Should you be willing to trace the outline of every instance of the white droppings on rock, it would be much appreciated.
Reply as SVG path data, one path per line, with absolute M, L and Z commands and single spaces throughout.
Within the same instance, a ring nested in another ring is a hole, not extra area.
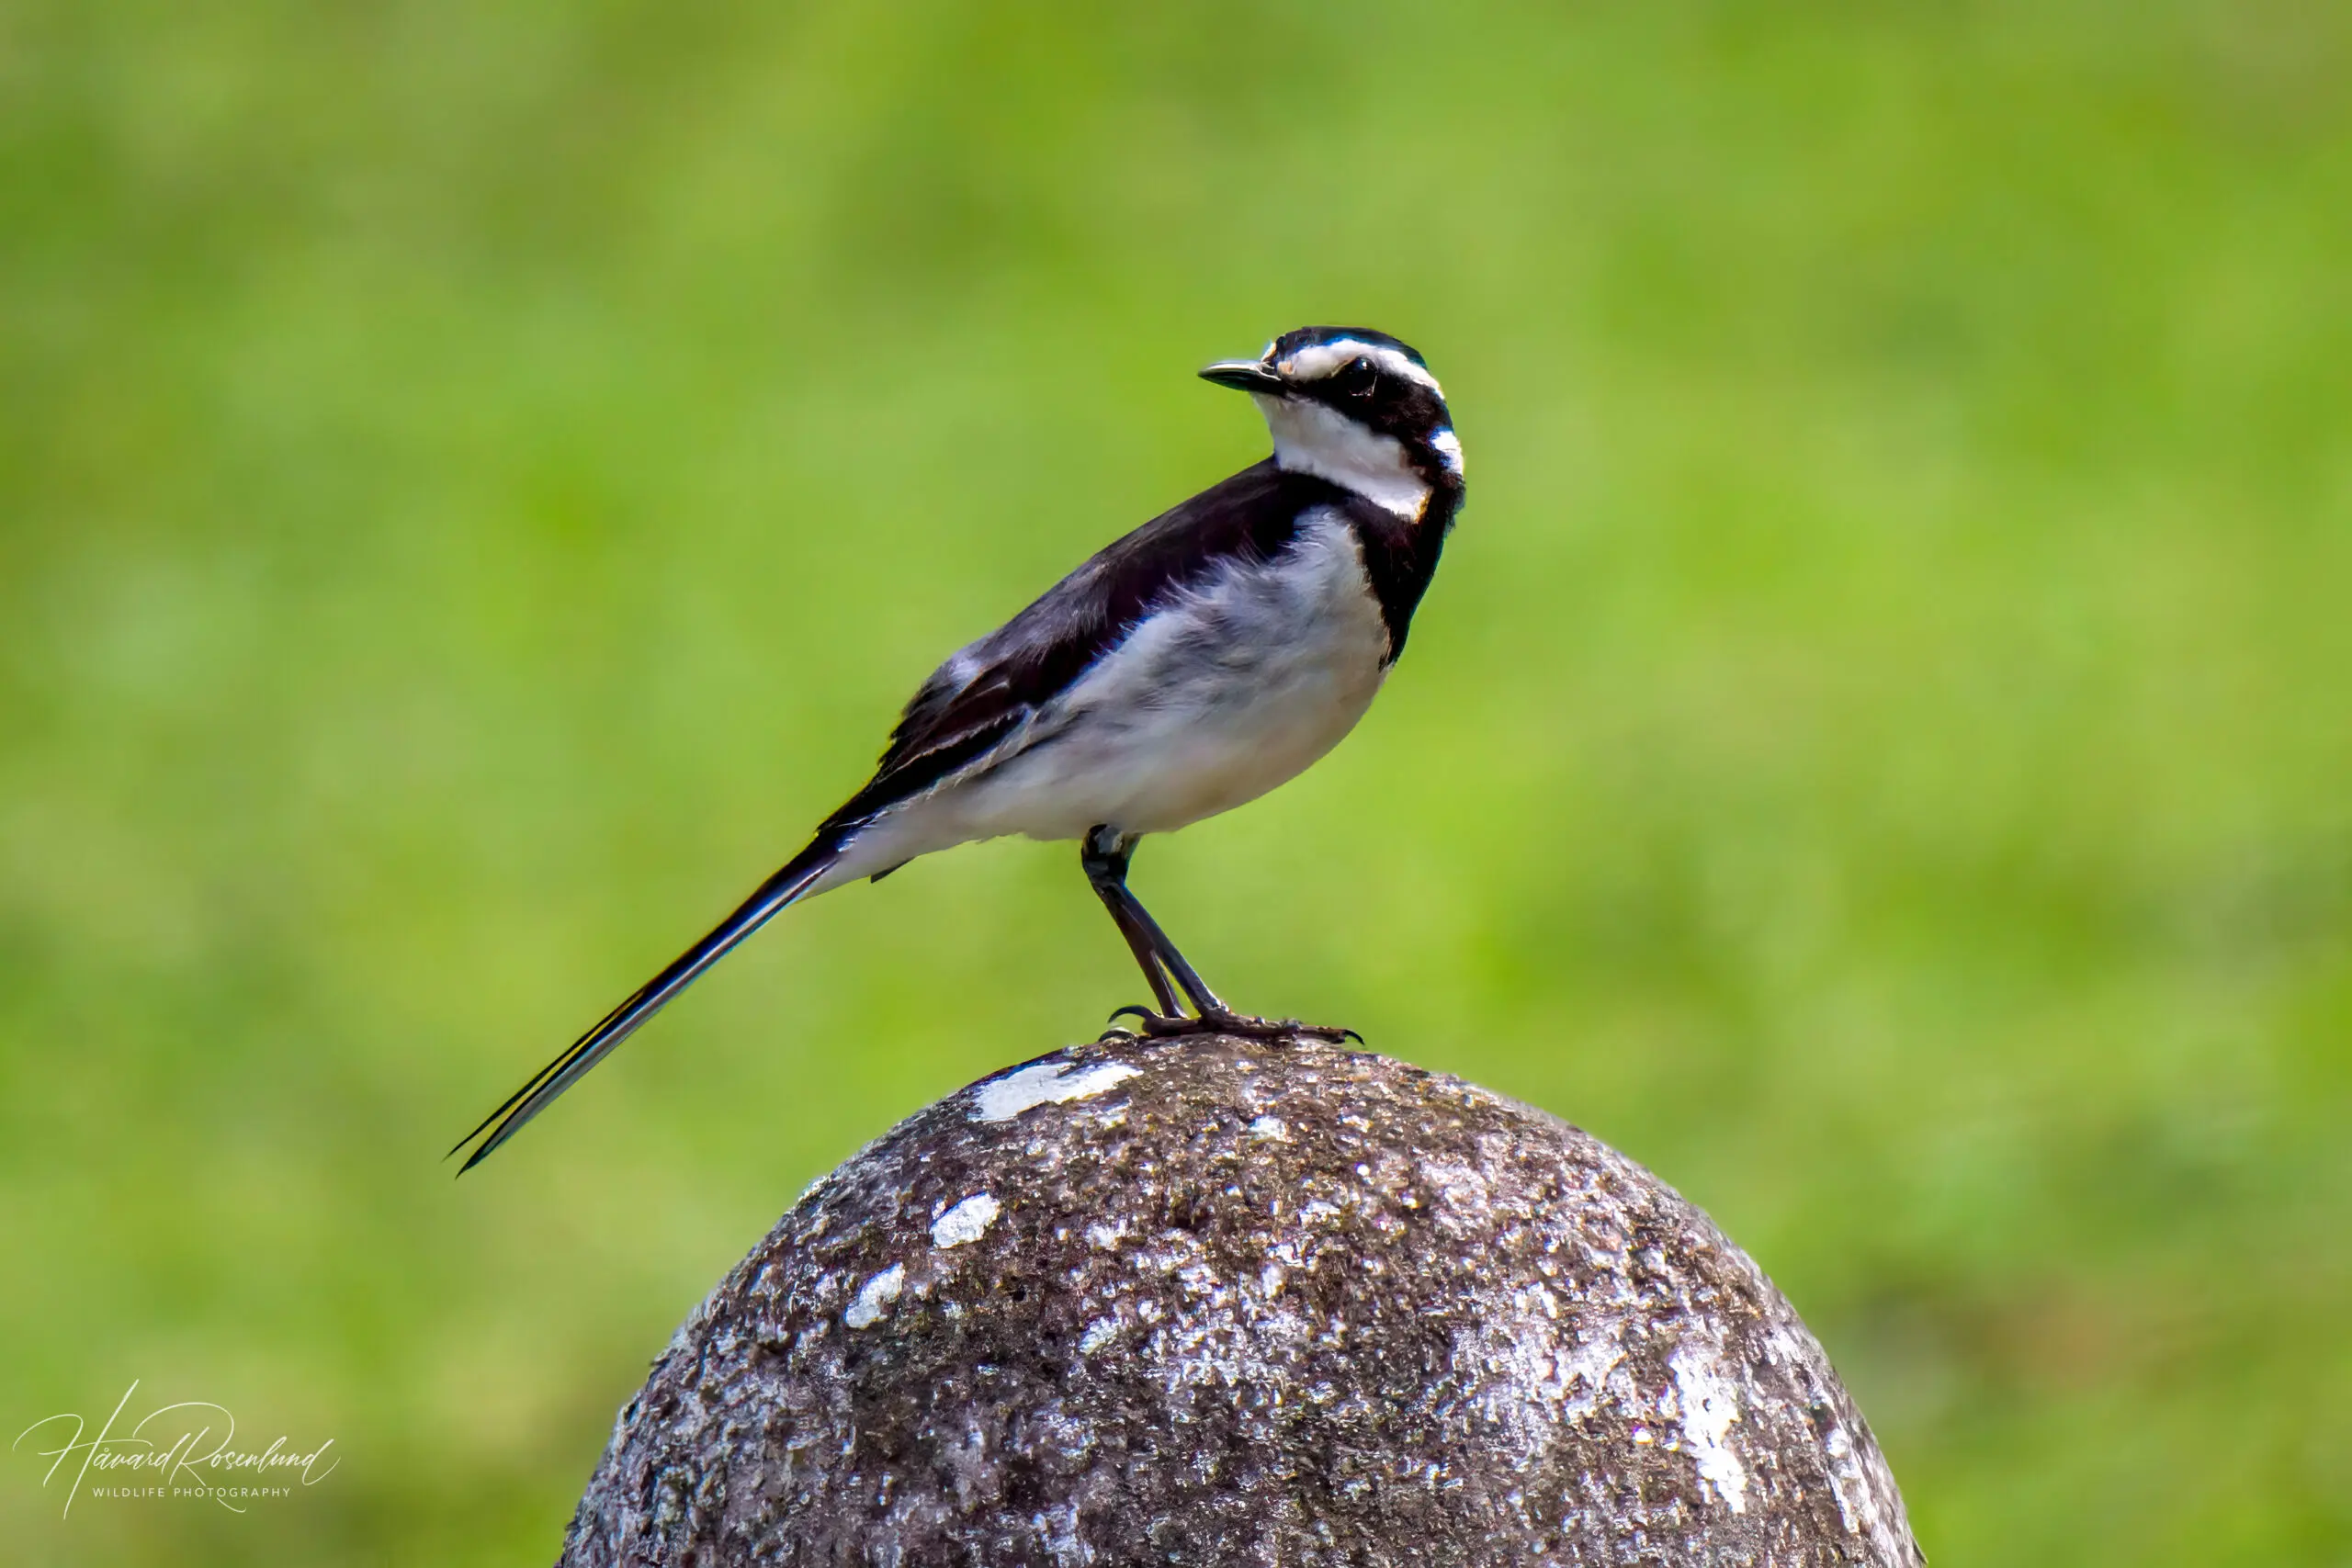
M 1468 1402 L 1517 1469 L 1532 1464 L 1561 1438 L 1564 1420 L 1577 1413 L 1569 1398 L 1570 1360 L 1562 1350 L 1556 1325 L 1557 1304 L 1549 1289 L 1535 1285 L 1474 1297 L 1452 1342 L 1448 1361 L 1456 1367 L 1477 1369 L 1475 1390 Z
M 1441 1231 L 1449 1235 L 1476 1233 L 1496 1198 L 1488 1171 L 1495 1168 L 1509 1168 L 1507 1156 L 1498 1157 L 1487 1152 L 1482 1140 L 1480 1162 L 1428 1157 L 1417 1161 L 1420 1185 L 1432 1196 L 1432 1217 Z
M 1874 1543 L 1893 1536 L 1861 1456 L 1848 1431 L 1841 1426 L 1831 1427 L 1824 1448 L 1830 1461 L 1832 1488 L 1847 1533 L 1860 1536 Z
M 1572 1349 L 1555 1358 L 1555 1373 L 1563 1397 L 1564 1412 L 1572 1418 L 1592 1414 L 1598 1409 L 1611 1373 L 1626 1356 L 1619 1322 L 1611 1320 L 1600 1330 L 1579 1340 Z
M 1713 1486 L 1734 1515 L 1744 1511 L 1747 1479 L 1742 1463 L 1724 1440 L 1741 1413 L 1736 1390 L 1722 1377 L 1713 1356 L 1702 1348 L 1685 1344 L 1668 1358 L 1679 1405 L 1683 1447 L 1693 1455 L 1701 1481 Z
M 870 1325 L 880 1318 L 890 1303 L 896 1301 L 902 1290 L 904 1280 L 904 1267 L 895 1264 L 866 1280 L 844 1314 L 844 1322 L 851 1329 L 860 1329 Z
M 1079 1509 L 1075 1502 L 1067 1502 L 1056 1507 L 1032 1516 L 1032 1521 L 1057 1568 L 1087 1568 L 1096 1561 L 1096 1554 L 1080 1532 L 1079 1525 Z
M 1066 1103 L 1095 1096 L 1140 1073 L 1140 1069 L 1122 1062 L 1104 1062 L 1073 1071 L 1069 1063 L 1040 1062 L 978 1086 L 974 1092 L 976 1103 L 971 1120 L 986 1122 L 1001 1122 L 1045 1103 Z
M 1090 1246 L 1099 1250 L 1109 1250 L 1116 1247 L 1125 1235 L 1124 1222 L 1118 1225 L 1099 1223 L 1090 1225 L 1085 1233 Z
M 1001 1213 L 1001 1205 L 990 1193 L 981 1192 L 964 1199 L 942 1214 L 931 1226 L 933 1245 L 943 1249 L 962 1246 L 979 1239 Z
M 1893 1550 L 1901 1538 L 1903 1527 L 1890 1518 L 1872 1480 L 1871 1462 L 1877 1459 L 1874 1450 L 1865 1451 L 1843 1424 L 1832 1423 L 1821 1438 L 1831 1486 L 1847 1534 L 1863 1538 L 1875 1549 Z M 1792 1370 L 1801 1379 L 1815 1408 L 1830 1404 L 1821 1371 L 1826 1360 L 1812 1336 L 1799 1324 L 1776 1324 L 1763 1340 L 1764 1356 L 1771 1364 Z
M 1256 1141 L 1286 1141 L 1290 1135 L 1287 1123 L 1280 1117 L 1268 1114 L 1255 1117 L 1250 1125 L 1250 1134 Z

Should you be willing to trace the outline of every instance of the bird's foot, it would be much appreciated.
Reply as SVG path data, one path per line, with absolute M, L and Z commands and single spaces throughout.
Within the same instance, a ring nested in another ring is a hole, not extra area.
M 1132 1038 L 1169 1039 L 1216 1034 L 1273 1042 L 1305 1038 L 1337 1043 L 1351 1041 L 1362 1045 L 1363 1037 L 1350 1028 L 1308 1024 L 1295 1019 L 1273 1020 L 1215 1010 L 1194 1015 L 1170 1015 L 1156 1013 L 1137 1004 L 1121 1008 L 1111 1014 L 1113 1023 L 1122 1017 L 1133 1016 L 1140 1026 L 1137 1030 L 1114 1029 L 1104 1038 L 1120 1033 Z

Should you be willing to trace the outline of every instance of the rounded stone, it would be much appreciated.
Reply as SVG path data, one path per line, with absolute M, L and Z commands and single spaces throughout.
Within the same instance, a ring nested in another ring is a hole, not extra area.
M 690 1317 L 624 1411 L 573 1521 L 562 1561 L 573 1564 L 1919 1564 L 1898 1491 L 1866 1425 L 1786 1300 L 1704 1215 L 1645 1170 L 1561 1121 L 1441 1074 L 1323 1043 L 1219 1038 L 1074 1046 L 986 1080 L 922 1111 L 816 1185 Z

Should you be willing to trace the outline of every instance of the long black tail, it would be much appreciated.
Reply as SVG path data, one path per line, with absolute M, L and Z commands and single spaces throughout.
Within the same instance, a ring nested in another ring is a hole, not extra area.
M 460 1168 L 460 1175 L 483 1160 L 713 964 L 785 908 L 802 897 L 835 862 L 841 852 L 838 839 L 824 835 L 772 876 L 719 925 L 661 971 L 530 1079 L 449 1151 L 453 1155 L 478 1138 L 481 1140 Z

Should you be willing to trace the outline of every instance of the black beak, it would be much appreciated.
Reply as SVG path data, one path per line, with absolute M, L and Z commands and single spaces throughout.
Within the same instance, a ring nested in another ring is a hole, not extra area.
M 1283 379 L 1257 360 L 1230 360 L 1214 363 L 1199 371 L 1200 378 L 1220 386 L 1262 394 L 1278 395 L 1286 389 Z

